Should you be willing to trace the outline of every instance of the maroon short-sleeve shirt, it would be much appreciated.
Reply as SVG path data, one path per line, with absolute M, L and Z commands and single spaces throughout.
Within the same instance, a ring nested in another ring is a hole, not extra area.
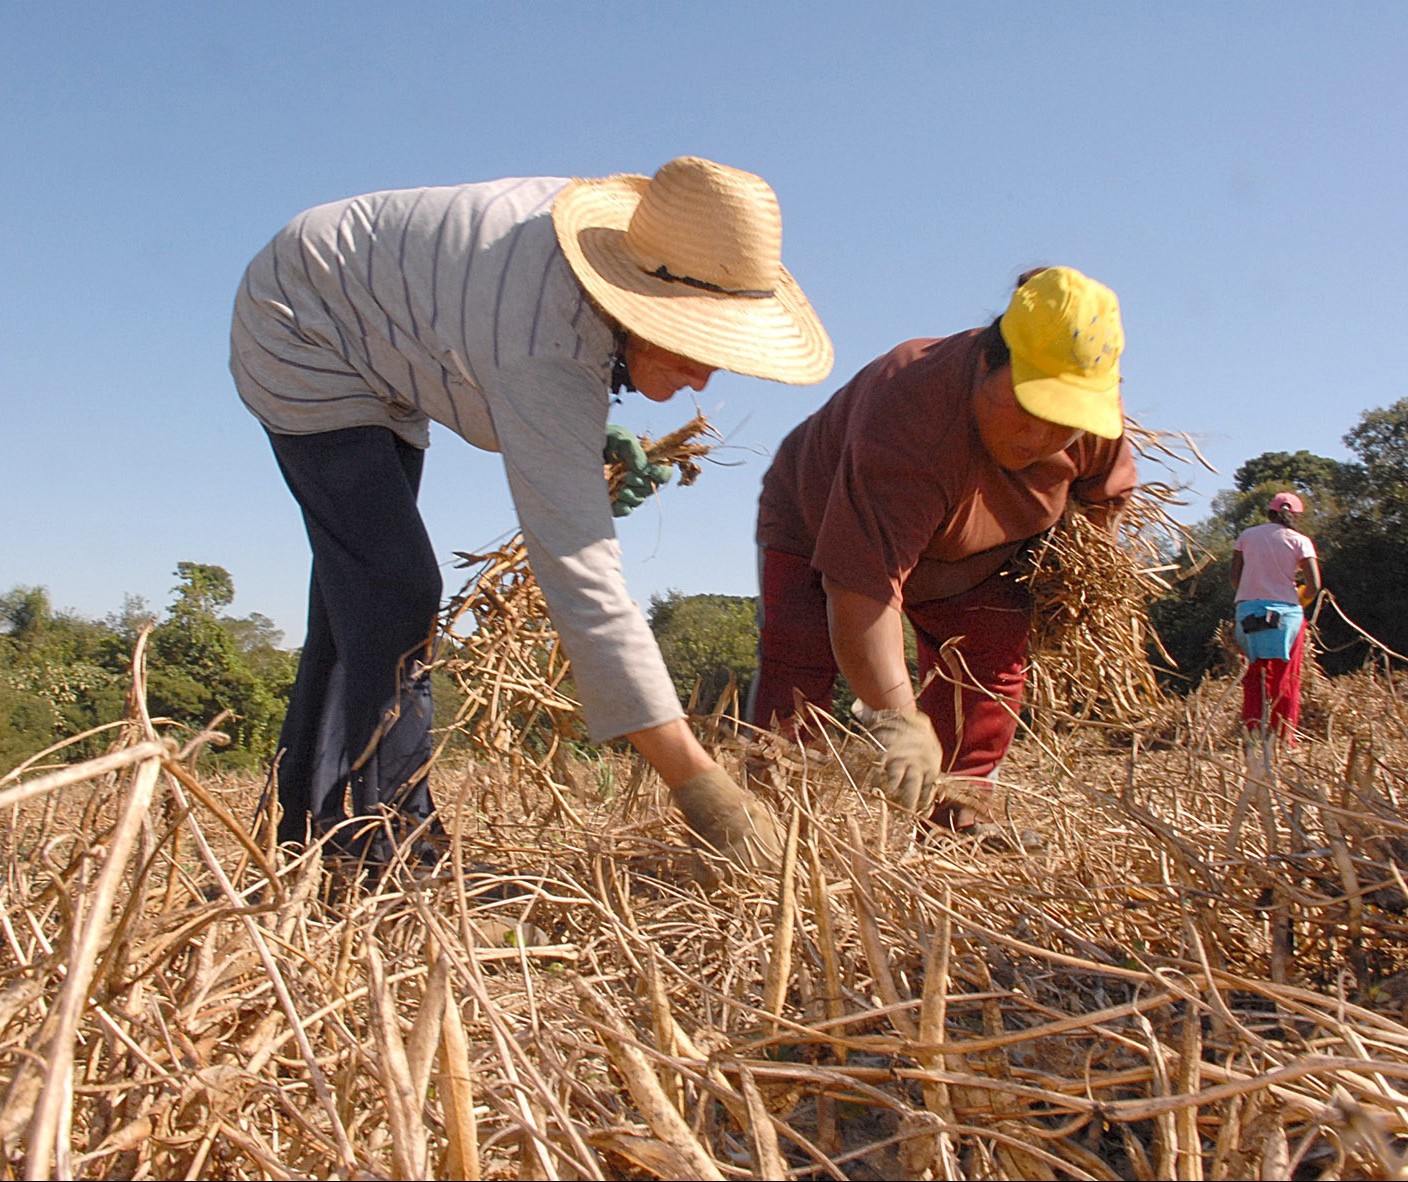
M 1024 542 L 1057 523 L 1071 495 L 1088 504 L 1121 508 L 1136 485 L 1136 471 L 1127 439 L 1107 440 L 1085 433 L 1062 454 L 1014 473 L 999 466 L 982 445 L 972 407 L 981 329 L 948 337 L 907 341 L 873 361 L 785 438 L 762 484 L 757 535 L 758 544 L 809 558 L 814 569 L 841 586 L 895 607 L 962 594 L 1002 568 Z

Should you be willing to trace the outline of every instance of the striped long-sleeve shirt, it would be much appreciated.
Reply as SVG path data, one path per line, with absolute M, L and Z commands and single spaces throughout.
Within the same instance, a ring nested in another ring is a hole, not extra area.
M 304 434 L 368 425 L 386 426 L 414 446 L 427 447 L 431 419 L 478 446 L 501 454 L 532 564 L 572 663 L 590 734 L 599 741 L 681 717 L 682 710 L 650 630 L 626 588 L 602 466 L 613 328 L 588 299 L 559 249 L 550 210 L 563 178 L 516 178 L 480 184 L 380 192 L 320 206 L 295 218 L 252 262 L 235 297 L 230 366 L 240 397 L 271 433 Z

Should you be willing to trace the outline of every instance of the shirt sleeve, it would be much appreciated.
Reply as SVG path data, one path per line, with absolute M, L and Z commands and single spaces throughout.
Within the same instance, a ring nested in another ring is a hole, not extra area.
M 946 455 L 961 463 L 954 450 L 902 410 L 911 396 L 901 371 L 896 382 L 884 367 L 878 367 L 868 376 L 872 388 L 856 399 L 845 428 L 834 480 L 818 532 L 812 559 L 813 567 L 841 586 L 898 609 L 902 604 L 904 583 L 949 512 L 949 502 L 933 475 L 934 455 Z
M 564 359 L 536 359 L 496 371 L 490 405 L 501 453 L 533 570 L 573 668 L 573 678 L 592 741 L 599 742 L 684 717 L 683 710 L 650 628 L 627 589 L 603 471 L 603 450 L 609 398 L 598 374 L 586 365 Z
M 1085 504 L 1118 511 L 1127 505 L 1137 485 L 1138 477 L 1132 449 L 1127 435 L 1121 435 L 1118 440 L 1107 441 L 1088 435 L 1082 441 L 1082 445 L 1089 441 L 1088 450 L 1083 447 L 1079 462 L 1079 476 L 1072 486 L 1072 495 Z

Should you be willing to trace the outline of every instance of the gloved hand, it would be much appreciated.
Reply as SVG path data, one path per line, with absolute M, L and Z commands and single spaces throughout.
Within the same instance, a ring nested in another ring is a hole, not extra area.
M 612 512 L 614 517 L 624 517 L 655 493 L 656 489 L 670 480 L 673 474 L 673 467 L 667 464 L 650 463 L 636 435 L 627 429 L 615 424 L 607 424 L 603 458 L 607 463 L 620 462 L 625 470 L 621 484 L 612 495 Z
M 723 855 L 736 865 L 747 869 L 776 871 L 780 864 L 783 844 L 782 833 L 771 813 L 763 802 L 737 785 L 722 769 L 716 767 L 693 777 L 673 790 L 671 799 L 684 816 L 691 831 L 701 844 Z
M 881 748 L 879 759 L 886 797 L 903 809 L 927 815 L 936 797 L 942 777 L 943 751 L 929 717 L 913 706 L 906 710 L 868 708 L 858 698 L 851 710 Z

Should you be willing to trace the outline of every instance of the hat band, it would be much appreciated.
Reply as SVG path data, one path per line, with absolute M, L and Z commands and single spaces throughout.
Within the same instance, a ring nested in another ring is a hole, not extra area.
M 671 273 L 663 263 L 653 271 L 647 273 L 652 276 L 670 282 L 682 284 L 702 290 L 739 297 L 761 299 L 774 297 L 776 293 L 774 289 L 732 289 L 689 276 L 681 276 Z

